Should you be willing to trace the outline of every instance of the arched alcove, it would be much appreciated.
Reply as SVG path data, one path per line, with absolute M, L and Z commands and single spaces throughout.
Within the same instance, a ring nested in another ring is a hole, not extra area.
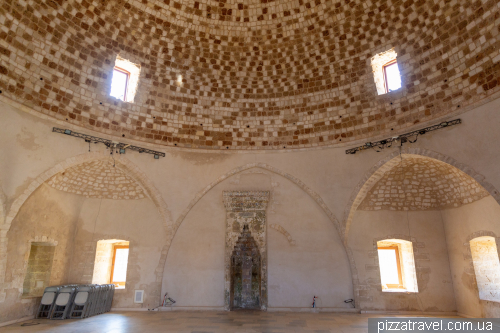
M 446 156 L 422 149 L 403 149 L 401 153 L 395 152 L 378 163 L 370 170 L 356 189 L 347 208 L 343 225 L 347 244 L 358 269 L 361 308 L 368 310 L 384 310 L 452 313 L 456 311 L 469 315 L 478 315 L 478 310 L 472 310 L 473 303 L 479 311 L 492 311 L 494 307 L 478 299 L 477 286 L 469 278 L 472 264 L 462 259 L 471 256 L 470 249 L 464 254 L 464 232 L 499 228 L 500 222 L 496 216 L 500 207 L 498 203 L 498 191 L 474 170 Z M 418 290 L 415 294 L 398 296 L 394 293 L 382 292 L 376 242 L 389 238 L 406 239 L 413 244 Z
M 270 191 L 270 199 L 266 212 L 268 242 L 267 246 L 268 268 L 268 309 L 299 308 L 309 308 L 314 295 L 319 296 L 318 302 L 323 308 L 335 310 L 349 310 L 353 306 L 342 301 L 353 297 L 353 287 L 349 260 L 337 230 L 327 214 L 313 197 L 302 188 L 306 186 L 298 180 L 286 177 L 267 168 L 252 165 L 227 176 L 214 184 L 200 196 L 185 215 L 176 233 L 169 250 L 164 272 L 162 294 L 168 292 L 177 302 L 176 307 L 195 309 L 222 309 L 224 305 L 224 264 L 226 211 L 222 202 L 222 191 Z M 270 224 L 278 224 L 288 232 L 296 243 L 292 244 L 276 229 L 269 227 Z
M 5 289 L 22 290 L 26 267 L 22 255 L 29 252 L 28 242 L 42 243 L 48 238 L 55 240 L 54 264 L 51 268 L 49 283 L 53 285 L 72 283 L 91 283 L 98 239 L 130 239 L 130 264 L 127 269 L 128 287 L 115 295 L 115 306 L 131 306 L 129 301 L 133 296 L 133 286 L 140 287 L 145 290 L 145 300 L 156 302 L 160 294 L 161 274 L 157 275 L 156 271 L 161 259 L 161 249 L 168 234 L 169 213 L 159 193 L 145 175 L 135 166 L 122 156 L 114 162 L 108 156 L 101 153 L 89 153 L 70 158 L 38 176 L 26 190 L 13 203 L 3 227 L 6 236 L 1 238 L 2 246 L 8 254 L 0 263 L 0 276 L 9 278 L 0 285 L 0 295 L 5 295 Z M 7 317 L 19 315 L 10 313 L 10 309 L 14 309 L 13 304 L 20 303 L 20 295 L 10 292 L 11 298 L 4 297 L 0 304 Z M 21 308 L 28 316 L 37 298 L 23 300 Z M 147 261 L 142 261 L 142 256 L 151 258 Z

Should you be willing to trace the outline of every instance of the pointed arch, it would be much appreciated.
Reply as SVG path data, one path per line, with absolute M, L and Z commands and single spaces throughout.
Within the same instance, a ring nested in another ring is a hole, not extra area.
M 344 219 L 341 228 L 344 241 L 347 243 L 349 230 L 353 220 L 354 214 L 359 206 L 373 186 L 383 177 L 386 172 L 390 170 L 400 162 L 400 152 L 396 150 L 377 163 L 369 170 L 365 174 L 353 191 L 350 199 L 344 211 Z M 428 158 L 437 160 L 453 166 L 471 177 L 479 184 L 500 204 L 500 193 L 492 184 L 487 181 L 485 177 L 470 167 L 457 161 L 452 158 L 436 152 L 422 148 L 403 148 L 401 151 L 402 155 Z
M 197 193 L 172 226 L 172 231 L 169 235 L 167 242 L 162 250 L 160 264 L 157 269 L 157 275 L 161 271 L 162 279 L 170 246 L 175 235 L 178 229 L 190 211 L 202 197 L 210 191 L 214 187 L 223 181 L 241 172 L 254 168 L 260 168 L 271 172 L 281 176 L 289 180 L 299 187 L 311 197 L 320 207 L 334 225 L 338 233 L 349 262 L 353 284 L 356 307 L 358 307 L 358 297 L 359 283 L 357 275 L 357 271 L 352 253 L 346 245 L 342 232 L 341 225 L 333 213 L 319 195 L 298 178 L 270 165 L 263 163 L 256 162 L 243 165 L 232 170 L 220 176 Z
M 109 153 L 93 152 L 79 155 L 69 158 L 42 173 L 34 180 L 30 184 L 26 189 L 12 204 L 3 222 L 0 226 L 0 286 L 4 283 L 7 261 L 7 242 L 8 244 L 7 234 L 13 221 L 28 198 L 45 182 L 58 173 L 80 164 L 91 161 L 109 159 Z M 118 167 L 135 180 L 142 188 L 149 199 L 151 199 L 156 206 L 161 217 L 165 228 L 166 239 L 168 239 L 172 224 L 171 214 L 161 194 L 154 185 L 140 169 L 122 155 L 114 157 Z M 162 274 L 155 270 L 156 280 L 156 286 L 160 295 Z M 4 294 L 4 290 L 0 288 L 0 303 L 2 300 L 2 294 Z
M 42 184 L 58 173 L 80 164 L 91 161 L 109 159 L 109 155 L 104 153 L 96 152 L 78 155 L 67 159 L 39 175 L 28 187 L 12 204 L 9 211 L 6 216 L 4 225 L 8 231 L 13 220 L 17 215 L 21 207 L 31 194 Z M 122 155 L 117 155 L 115 159 L 121 169 L 138 182 L 149 198 L 155 203 L 164 222 L 165 228 L 168 230 L 171 223 L 171 215 L 166 204 L 163 199 L 160 192 L 156 189 L 154 185 L 140 169 Z

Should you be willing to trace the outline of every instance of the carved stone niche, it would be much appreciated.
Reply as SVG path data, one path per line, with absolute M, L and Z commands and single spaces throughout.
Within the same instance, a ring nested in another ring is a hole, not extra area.
M 223 200 L 226 211 L 225 260 L 225 309 L 229 310 L 238 308 L 267 310 L 267 241 L 266 210 L 269 200 L 269 191 L 223 191 Z

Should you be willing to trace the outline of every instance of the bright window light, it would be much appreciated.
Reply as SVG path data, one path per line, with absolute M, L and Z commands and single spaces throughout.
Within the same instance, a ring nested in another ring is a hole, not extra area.
M 497 245 L 494 237 L 490 236 L 481 236 L 473 239 L 469 242 L 470 246 L 474 270 L 479 293 L 479 299 L 496 302 L 500 302 L 500 268 L 499 257 L 497 249 Z
M 402 287 L 401 271 L 400 267 L 398 251 L 398 247 L 387 247 L 385 248 L 378 248 L 379 263 L 380 267 L 381 277 L 381 283 L 388 288 L 397 288 Z
M 111 283 L 112 283 L 118 286 L 118 288 L 124 288 L 125 286 L 127 269 L 128 261 L 129 250 L 128 246 L 114 246 L 114 254 L 112 274 Z
M 385 79 L 386 87 L 386 92 L 389 92 L 397 90 L 401 88 L 401 79 L 399 69 L 396 61 L 394 61 L 384 66 Z
M 128 83 L 129 73 L 125 71 L 115 67 L 113 71 L 113 75 L 112 79 L 110 96 L 114 97 L 123 101 L 125 101 L 126 95 L 127 85 Z

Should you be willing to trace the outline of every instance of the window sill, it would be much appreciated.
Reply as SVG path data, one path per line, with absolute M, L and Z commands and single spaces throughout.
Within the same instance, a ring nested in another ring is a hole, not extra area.
M 411 291 L 404 289 L 382 289 L 382 292 L 397 293 L 416 293 L 418 292 Z

